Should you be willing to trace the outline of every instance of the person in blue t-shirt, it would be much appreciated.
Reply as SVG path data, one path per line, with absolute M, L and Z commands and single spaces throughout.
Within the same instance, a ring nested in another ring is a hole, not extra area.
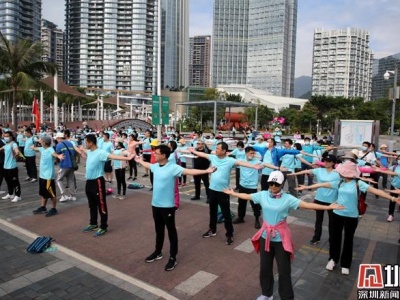
M 257 192 L 259 174 L 258 170 L 245 167 L 239 167 L 240 173 L 240 181 L 238 187 L 239 192 L 249 194 Z M 247 201 L 239 198 L 238 201 L 238 217 L 231 223 L 236 224 L 245 223 L 244 219 L 246 212 Z M 249 146 L 245 148 L 245 158 L 237 158 L 238 160 L 242 160 L 255 165 L 260 164 L 260 160 L 255 157 L 256 153 L 253 147 Z M 254 227 L 257 229 L 262 228 L 259 219 L 261 213 L 261 206 L 258 204 L 256 204 L 252 201 L 250 201 L 253 211 L 255 219 L 255 223 Z
M 223 215 L 226 232 L 226 241 L 227 245 L 231 245 L 233 242 L 233 228 L 230 207 L 229 195 L 226 194 L 222 191 L 229 187 L 230 181 L 230 176 L 232 168 L 237 165 L 245 167 L 257 169 L 258 170 L 263 168 L 261 164 L 255 165 L 249 163 L 249 162 L 237 160 L 227 156 L 228 146 L 226 142 L 219 142 L 216 148 L 216 155 L 206 153 L 197 151 L 193 148 L 189 148 L 189 151 L 193 153 L 194 155 L 208 159 L 211 163 L 211 165 L 217 168 L 216 172 L 211 175 L 208 198 L 209 202 L 209 209 L 210 219 L 208 231 L 203 234 L 204 238 L 212 237 L 216 236 L 217 223 L 218 207 L 219 206 Z
M 313 174 L 315 177 L 318 183 L 340 181 L 340 177 L 338 173 L 334 171 L 334 166 L 336 162 L 336 156 L 332 155 L 326 155 L 322 157 L 322 162 L 324 162 L 325 166 L 324 168 L 318 168 L 309 170 L 305 170 L 298 172 L 290 174 L 291 176 L 296 175 Z M 318 188 L 313 202 L 322 205 L 329 205 L 337 200 L 337 190 L 320 187 Z M 322 231 L 322 227 L 324 216 L 324 211 L 316 210 L 316 218 L 314 230 L 314 235 L 309 243 L 312 245 L 319 244 L 321 239 Z M 330 233 L 332 227 L 331 223 L 332 217 L 332 211 L 328 211 L 328 232 Z
M 136 158 L 136 162 L 140 163 L 143 167 L 149 168 L 153 173 L 154 178 L 152 200 L 151 204 L 156 233 L 156 242 L 155 251 L 144 260 L 149 263 L 162 259 L 162 251 L 164 239 L 164 235 L 165 227 L 167 227 L 168 235 L 170 242 L 170 257 L 165 267 L 165 271 L 171 271 L 176 267 L 177 263 L 176 256 L 178 252 L 178 238 L 175 223 L 175 215 L 174 188 L 177 178 L 183 175 L 198 175 L 212 173 L 216 170 L 212 167 L 205 170 L 190 169 L 186 169 L 177 164 L 173 161 L 168 161 L 172 150 L 166 145 L 160 145 L 155 147 L 154 155 L 157 163 L 151 164 L 138 157 Z
M 3 131 L 3 141 L 6 142 L 4 146 L 0 148 L 0 151 L 4 151 L 4 165 L 3 163 L 4 171 L 4 177 L 6 181 L 8 189 L 8 194 L 1 199 L 10 199 L 12 198 L 11 202 L 17 202 L 21 200 L 21 188 L 18 175 L 18 169 L 16 160 L 15 156 L 19 155 L 19 149 L 17 144 L 13 140 L 13 136 L 11 131 Z
M 32 212 L 35 214 L 41 214 L 45 213 L 47 218 L 48 217 L 56 215 L 58 212 L 56 208 L 57 199 L 56 198 L 55 172 L 54 167 L 55 158 L 53 154 L 55 153 L 54 149 L 51 145 L 52 141 L 49 136 L 42 136 L 39 141 L 41 145 L 41 147 L 30 146 L 32 150 L 40 152 L 39 179 L 39 194 L 42 198 L 41 199 L 41 206 Z M 52 207 L 48 212 L 46 206 L 49 197 L 52 202 Z M 63 154 L 59 154 L 59 159 L 63 158 Z
M 268 179 L 269 190 L 249 194 L 245 193 L 237 193 L 230 189 L 224 190 L 224 193 L 244 200 L 253 201 L 261 206 L 263 217 L 263 226 L 252 239 L 253 245 L 257 246 L 256 251 L 260 253 L 260 269 L 259 276 L 262 293 L 257 299 L 263 300 L 272 299 L 274 288 L 274 282 L 273 261 L 276 260 L 279 274 L 279 294 L 281 299 L 294 299 L 294 295 L 291 277 L 291 260 L 294 254 L 293 243 L 290 231 L 286 221 L 289 211 L 298 209 L 299 208 L 321 210 L 343 209 L 343 206 L 334 203 L 329 206 L 325 206 L 313 203 L 308 203 L 282 191 L 284 179 L 283 173 L 279 171 L 272 171 Z
M 343 210 L 333 210 L 331 224 L 329 250 L 329 260 L 326 266 L 327 271 L 332 271 L 340 261 L 343 275 L 349 275 L 350 269 L 352 262 L 354 236 L 358 223 L 359 216 L 358 205 L 358 190 L 362 193 L 369 192 L 394 202 L 400 203 L 400 199 L 390 195 L 369 185 L 362 180 L 370 181 L 364 178 L 359 180 L 359 173 L 357 165 L 351 161 L 346 161 L 336 167 L 335 171 L 338 172 L 342 180 L 338 181 L 317 183 L 310 186 L 302 186 L 297 189 L 302 190 L 320 188 L 329 188 L 338 190 L 337 203 L 345 207 Z M 343 249 L 342 246 L 342 236 L 344 230 L 344 234 Z
M 129 156 L 120 156 L 113 154 L 111 154 L 101 149 L 97 148 L 97 140 L 95 135 L 90 134 L 85 137 L 86 145 L 86 150 L 81 146 L 79 149 L 82 155 L 86 156 L 86 174 L 85 172 L 86 181 L 85 190 L 89 205 L 90 213 L 90 223 L 82 231 L 86 233 L 91 231 L 95 231 L 94 236 L 96 237 L 104 235 L 107 231 L 108 225 L 108 213 L 106 199 L 106 191 L 104 175 L 104 166 L 106 161 L 110 159 L 128 161 L 136 155 L 131 153 Z M 100 215 L 100 228 L 98 225 L 98 211 Z
M 25 157 L 26 158 L 25 163 L 26 168 L 28 177 L 24 180 L 26 181 L 35 182 L 37 181 L 37 172 L 36 159 L 36 155 L 35 151 L 30 146 L 34 146 L 37 141 L 37 140 L 33 135 L 31 128 L 27 128 L 25 131 L 25 136 L 26 136 L 23 140 L 25 143 L 24 149 L 24 153 L 23 153 Z

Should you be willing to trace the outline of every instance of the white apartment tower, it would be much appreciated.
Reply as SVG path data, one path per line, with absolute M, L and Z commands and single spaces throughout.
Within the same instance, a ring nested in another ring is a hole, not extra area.
M 355 28 L 351 28 L 332 30 L 325 30 L 318 28 L 314 32 L 313 55 L 312 80 L 312 95 L 340 96 L 348 98 L 360 97 L 369 100 L 371 99 L 372 81 L 372 62 L 373 54 L 369 47 L 370 33 L 365 30 Z
M 188 1 L 176 0 L 163 0 L 160 13 L 158 11 L 158 0 L 66 0 L 66 25 L 65 29 L 66 41 L 66 69 L 67 83 L 71 85 L 109 90 L 124 90 L 154 93 L 157 89 L 157 59 L 158 37 L 158 23 L 160 15 L 162 27 L 161 38 L 161 72 L 162 76 L 160 85 L 181 86 L 187 86 L 188 80 L 188 45 L 189 41 L 188 26 Z
M 213 29 L 213 43 L 212 80 L 213 86 L 235 84 L 248 85 L 268 92 L 273 95 L 280 96 L 293 96 L 295 63 L 297 20 L 297 0 L 219 0 L 214 2 Z

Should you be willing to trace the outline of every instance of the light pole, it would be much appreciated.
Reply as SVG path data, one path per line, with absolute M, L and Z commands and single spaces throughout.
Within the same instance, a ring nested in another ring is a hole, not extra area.
M 394 76 L 393 94 L 392 101 L 392 110 L 391 123 L 391 127 L 390 134 L 392 142 L 393 140 L 394 130 L 395 114 L 396 108 L 396 104 L 397 84 L 397 79 L 398 69 L 397 64 L 395 64 L 395 68 L 393 71 L 387 70 L 384 75 L 384 79 L 387 80 L 391 79 L 390 78 L 390 74 L 393 74 Z

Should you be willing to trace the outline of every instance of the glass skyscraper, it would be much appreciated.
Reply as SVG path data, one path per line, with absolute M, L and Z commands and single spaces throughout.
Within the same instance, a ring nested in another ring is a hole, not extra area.
M 12 0 L 14 1 L 6 0 L 0 0 L 0 32 L 9 40 L 16 40 L 17 38 L 28 39 L 34 42 L 41 40 L 41 16 L 42 0 Z
M 400 53 L 398 53 L 382 58 L 378 59 L 374 59 L 372 66 L 372 100 L 374 100 L 388 97 L 390 88 L 393 88 L 393 74 L 391 74 L 389 80 L 384 80 L 383 76 L 387 70 L 393 71 L 396 64 L 399 69 L 400 67 Z M 400 78 L 397 79 L 400 80 Z
M 157 87 L 157 25 L 158 19 L 157 0 L 66 0 L 66 61 L 67 81 L 70 85 L 113 90 L 122 90 L 154 92 Z M 162 0 L 162 25 L 164 29 L 162 33 L 162 79 L 161 86 L 167 85 L 174 86 L 186 85 L 187 81 L 180 80 L 180 64 L 185 64 L 185 58 L 188 54 L 185 45 L 185 33 L 188 45 L 187 1 L 171 0 Z
M 297 19 L 297 0 L 214 0 L 213 38 L 213 57 L 212 78 L 213 86 L 232 84 L 243 84 L 264 90 L 276 96 L 293 96 L 294 82 L 296 41 Z

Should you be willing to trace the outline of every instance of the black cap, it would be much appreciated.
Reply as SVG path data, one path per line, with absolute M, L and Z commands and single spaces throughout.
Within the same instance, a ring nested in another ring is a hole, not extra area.
M 328 161 L 331 162 L 336 163 L 337 159 L 335 155 L 329 154 L 324 156 L 323 155 L 322 162 Z

